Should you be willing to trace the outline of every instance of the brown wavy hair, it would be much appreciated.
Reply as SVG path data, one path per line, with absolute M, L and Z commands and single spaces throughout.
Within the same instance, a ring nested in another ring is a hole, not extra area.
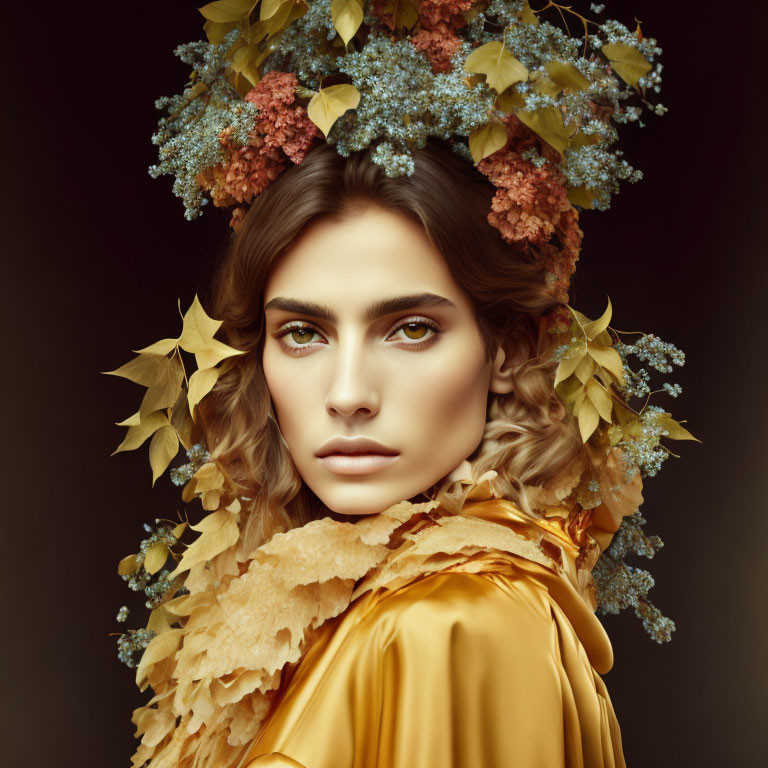
M 263 292 L 268 272 L 309 222 L 321 216 L 344 218 L 370 203 L 407 216 L 421 224 L 431 244 L 443 255 L 456 281 L 472 297 L 488 360 L 493 360 L 499 342 L 528 344 L 529 357 L 514 370 L 514 390 L 508 395 L 489 394 L 486 429 L 481 443 L 469 458 L 475 478 L 489 468 L 497 470 L 503 494 L 530 511 L 524 487 L 550 484 L 583 459 L 583 446 L 553 389 L 555 362 L 546 360 L 537 321 L 561 304 L 547 293 L 543 262 L 510 246 L 487 220 L 495 187 L 445 142 L 434 140 L 414 153 L 415 171 L 410 177 L 389 178 L 366 149 L 344 158 L 330 145 L 320 144 L 302 162 L 283 173 L 250 205 L 215 275 L 209 299 L 209 313 L 222 321 L 223 341 L 246 352 L 200 405 L 204 435 L 212 456 L 221 462 L 251 507 L 244 533 L 254 547 L 278 530 L 286 530 L 331 513 L 300 479 L 275 418 L 261 363 L 264 338 Z M 441 483 L 423 493 L 431 499 Z

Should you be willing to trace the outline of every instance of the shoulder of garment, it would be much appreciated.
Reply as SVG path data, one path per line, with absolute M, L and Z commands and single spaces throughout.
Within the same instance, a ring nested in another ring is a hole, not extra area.
M 516 557 L 520 571 L 475 573 L 437 572 L 393 590 L 378 590 L 355 601 L 344 614 L 324 624 L 307 652 L 289 676 L 273 711 L 242 765 L 255 768 L 504 768 L 511 765 L 559 768 L 566 766 L 623 768 L 620 733 L 605 686 L 593 668 L 573 626 L 543 583 L 531 576 L 539 566 Z

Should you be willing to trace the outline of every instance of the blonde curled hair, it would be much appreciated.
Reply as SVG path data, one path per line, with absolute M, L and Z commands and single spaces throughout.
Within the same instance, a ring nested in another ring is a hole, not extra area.
M 555 363 L 549 359 L 550 341 L 540 328 L 540 319 L 562 305 L 547 292 L 542 260 L 505 242 L 487 219 L 495 189 L 491 183 L 442 141 L 432 140 L 414 154 L 415 171 L 411 177 L 388 178 L 365 149 L 344 159 L 327 143 L 314 148 L 300 164 L 284 172 L 255 200 L 241 222 L 215 276 L 208 303 L 212 315 L 222 320 L 223 341 L 246 352 L 201 404 L 202 428 L 211 453 L 224 467 L 251 507 L 242 535 L 255 547 L 277 530 L 286 530 L 331 513 L 303 482 L 296 469 L 276 421 L 261 363 L 264 338 L 263 292 L 269 270 L 310 221 L 320 216 L 342 218 L 369 204 L 406 215 L 421 224 L 431 243 L 444 257 L 456 281 L 472 300 L 488 359 L 492 361 L 499 343 L 526 345 L 530 355 L 513 373 L 515 389 L 508 395 L 490 394 L 484 438 L 469 459 L 475 478 L 487 469 L 496 469 L 503 494 L 531 512 L 526 487 L 551 488 L 584 460 L 584 448 L 553 388 Z M 423 493 L 432 498 L 432 488 Z

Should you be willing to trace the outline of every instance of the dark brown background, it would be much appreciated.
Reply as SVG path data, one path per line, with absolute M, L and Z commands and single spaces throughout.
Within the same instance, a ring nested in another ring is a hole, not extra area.
M 2 640 L 3 764 L 18 766 L 125 766 L 134 747 L 129 714 L 143 699 L 115 655 L 116 609 L 124 603 L 140 608 L 115 571 L 117 560 L 135 549 L 143 521 L 175 514 L 181 499 L 165 477 L 152 491 L 145 450 L 109 458 L 123 431 L 111 424 L 134 411 L 141 391 L 130 383 L 97 374 L 127 361 L 131 350 L 178 332 L 177 296 L 185 309 L 203 285 L 226 235 L 225 217 L 207 214 L 196 223 L 186 222 L 167 178 L 155 182 L 146 173 L 155 151 L 149 139 L 156 120 L 153 99 L 179 91 L 187 73 L 171 49 L 202 34 L 194 1 L 15 5 L 4 19 L 4 153 L 2 347 Z M 679 624 L 671 643 L 660 647 L 647 638 L 633 614 L 605 618 L 617 659 L 606 680 L 621 724 L 629 768 L 761 764 L 766 708 L 766 465 L 764 399 L 766 369 L 765 102 L 761 57 L 766 47 L 766 13 L 757 2 L 730 5 L 613 1 L 605 13 L 632 25 L 632 7 L 664 48 L 665 82 L 661 98 L 671 112 L 625 131 L 623 145 L 629 160 L 645 172 L 644 182 L 623 188 L 609 212 L 583 215 L 586 237 L 572 304 L 595 317 L 611 295 L 615 327 L 656 333 L 686 350 L 689 362 L 674 377 L 685 389 L 679 400 L 656 396 L 704 442 L 672 444 L 683 459 L 670 458 L 659 476 L 645 484 L 647 530 L 661 535 L 667 545 L 649 566 L 658 581 L 651 598 Z

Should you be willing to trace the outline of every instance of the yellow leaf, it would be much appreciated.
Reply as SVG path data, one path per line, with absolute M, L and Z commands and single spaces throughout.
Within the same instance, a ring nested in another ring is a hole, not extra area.
M 669 432 L 668 438 L 679 440 L 692 440 L 702 442 L 694 436 L 678 422 L 671 418 L 670 414 L 664 414 L 656 418 L 656 423 Z
M 549 76 L 554 83 L 562 89 L 569 88 L 576 91 L 580 91 L 589 87 L 590 82 L 573 64 L 555 60 L 550 62 L 546 65 L 546 69 Z
M 124 439 L 111 455 L 115 454 L 122 451 L 133 450 L 139 447 L 152 435 L 159 429 L 169 423 L 166 415 L 161 411 L 148 414 L 143 417 L 138 425 L 129 427 Z
M 237 22 L 226 22 L 220 23 L 207 20 L 203 26 L 207 38 L 210 43 L 215 45 L 220 44 L 228 33 L 237 26 Z
M 497 95 L 494 105 L 494 108 L 506 113 L 510 113 L 516 108 L 525 106 L 525 97 L 514 88 L 510 88 L 504 92 Z
M 539 20 L 537 15 L 531 10 L 528 0 L 524 0 L 522 9 L 520 13 L 520 21 L 523 23 L 534 25 L 534 26 L 539 24 Z
M 574 371 L 574 375 L 583 383 L 586 384 L 593 377 L 595 370 L 595 362 L 588 355 L 584 355 Z
M 587 396 L 594 406 L 601 418 L 607 422 L 612 423 L 612 399 L 609 393 L 598 383 L 596 379 L 592 378 L 586 382 L 585 390 Z
M 515 113 L 520 120 L 546 142 L 562 155 L 567 147 L 571 136 L 576 132 L 578 126 L 564 126 L 562 111 L 555 106 L 551 106 L 531 111 L 519 110 Z
M 182 637 L 183 629 L 172 629 L 158 635 L 152 639 L 146 648 L 137 667 L 136 676 L 137 685 L 141 688 L 146 676 L 146 672 L 148 667 L 176 653 L 180 645 Z
M 578 418 L 578 424 L 583 444 L 586 443 L 589 438 L 593 433 L 599 424 L 600 418 L 599 414 L 591 400 L 585 398 L 579 407 Z
M 570 143 L 570 147 L 580 147 L 592 145 L 599 143 L 601 141 L 601 137 L 599 133 L 587 134 L 580 130 L 572 136 Z
M 190 415 L 187 400 L 187 396 L 185 392 L 181 390 L 178 398 L 171 411 L 170 422 L 177 434 L 181 443 L 185 449 L 189 449 L 193 443 L 194 424 Z
M 418 20 L 418 3 L 413 0 L 391 0 L 384 5 L 383 10 L 384 14 L 392 17 L 394 21 L 392 26 L 389 21 L 385 22 L 389 28 L 395 31 L 399 28 L 403 28 L 409 30 L 415 25 Z
M 102 372 L 103 374 L 123 377 L 143 386 L 149 387 L 157 380 L 162 377 L 164 369 L 168 366 L 168 358 L 162 355 L 140 353 L 137 357 L 115 370 L 111 371 Z
M 307 113 L 310 119 L 326 136 L 337 119 L 349 109 L 356 108 L 360 100 L 360 93 L 352 84 L 339 84 L 323 88 L 310 100 L 307 109 Z
M 575 404 L 580 392 L 583 392 L 583 386 L 575 377 L 570 376 L 556 386 L 556 392 L 560 400 L 567 406 L 569 414 L 574 411 Z
M 142 400 L 140 411 L 141 419 L 153 412 L 166 408 L 172 407 L 179 397 L 184 374 L 182 364 L 178 355 L 170 358 L 160 358 L 164 363 L 158 368 L 156 379 L 147 390 Z
M 559 95 L 562 89 L 559 85 L 549 78 L 545 72 L 541 71 L 532 71 L 530 75 L 529 79 L 535 91 L 540 94 L 555 98 Z
M 138 566 L 137 563 L 137 556 L 133 554 L 122 559 L 118 565 L 118 575 L 130 575 L 136 572 Z
M 165 338 L 140 350 L 133 350 L 137 353 L 142 354 L 167 355 L 177 346 L 178 339 Z
M 206 368 L 195 371 L 191 376 L 189 380 L 188 401 L 189 407 L 189 411 L 194 417 L 194 409 L 199 402 L 213 389 L 218 379 L 220 372 L 218 368 Z
M 261 0 L 260 13 L 260 20 L 270 19 L 286 2 L 290 2 L 293 0 Z
M 130 416 L 124 420 L 116 423 L 116 425 L 121 426 L 125 426 L 129 427 L 134 426 L 138 426 L 141 420 L 140 417 L 140 412 L 137 411 L 136 413 Z
M 275 36 L 296 19 L 304 15 L 309 7 L 306 2 L 284 2 L 273 15 L 259 23 L 263 25 L 268 37 Z M 276 49 L 277 41 L 275 41 L 266 46 L 260 57 L 259 64 L 268 55 Z
M 568 357 L 560 361 L 557 371 L 554 385 L 556 386 L 562 381 L 570 377 L 579 365 L 586 354 L 586 345 L 581 341 L 569 351 Z
M 158 572 L 163 566 L 168 558 L 169 552 L 167 545 L 162 542 L 156 542 L 146 551 L 144 562 L 144 568 L 148 573 L 152 575 Z
M 166 610 L 164 605 L 161 605 L 151 611 L 147 625 L 147 629 L 154 631 L 158 635 L 170 630 L 171 628 Z
M 256 5 L 256 0 L 218 0 L 215 2 L 211 2 L 198 9 L 201 14 L 210 21 L 219 23 L 234 22 L 247 17 Z
M 179 346 L 195 355 L 198 368 L 209 368 L 215 366 L 225 358 L 243 354 L 243 351 L 237 350 L 213 338 L 221 325 L 221 321 L 209 317 L 201 305 L 197 296 L 195 296 L 192 305 L 184 316 L 182 334 L 179 340 Z
M 178 525 L 172 530 L 172 534 L 178 541 L 182 535 L 187 526 L 187 522 L 183 522 Z
M 602 46 L 602 52 L 609 60 L 612 67 L 628 85 L 638 88 L 638 80 L 652 69 L 652 65 L 637 48 L 623 43 L 608 43 Z
M 257 44 L 249 44 L 238 48 L 232 58 L 231 67 L 233 71 L 244 76 L 250 83 L 252 87 L 260 81 L 260 75 L 257 66 L 255 66 L 254 61 L 259 55 L 259 50 Z
M 610 322 L 612 314 L 612 306 L 609 297 L 608 299 L 607 308 L 599 319 L 592 321 L 582 327 L 590 340 L 592 340 L 599 334 L 606 330 Z
M 194 352 L 195 348 L 203 345 L 212 338 L 221 326 L 222 321 L 214 319 L 208 316 L 201 304 L 197 295 L 195 295 L 192 304 L 183 317 L 183 330 L 179 342 L 182 348 L 190 352 Z
M 485 74 L 487 84 L 499 93 L 515 83 L 526 80 L 528 76 L 528 69 L 508 51 L 500 41 L 492 41 L 477 48 L 469 55 L 465 62 L 464 67 L 467 72 Z
M 626 430 L 630 428 L 634 424 L 640 424 L 637 414 L 619 400 L 614 403 L 614 412 L 615 412 L 620 425 Z
M 203 530 L 202 535 L 195 540 L 185 551 L 177 567 L 168 577 L 172 579 L 199 563 L 208 561 L 237 542 L 239 535 L 239 530 L 235 516 L 225 510 L 212 513 L 205 518 L 196 526 L 189 526 L 197 530 Z
M 331 0 L 331 13 L 334 26 L 337 31 L 346 45 L 354 37 L 362 22 L 364 14 L 360 3 L 356 0 Z
M 204 509 L 217 509 L 224 487 L 225 478 L 214 462 L 209 462 L 200 467 L 185 488 L 182 494 L 183 500 L 187 502 L 199 494 Z M 193 526 L 193 530 L 199 530 Z
M 582 185 L 581 186 L 568 189 L 568 198 L 571 203 L 587 210 L 592 209 L 594 196 L 586 186 Z
M 176 455 L 179 447 L 179 441 L 175 431 L 169 424 L 158 430 L 154 435 L 150 443 L 149 452 L 149 460 L 153 473 L 152 486 L 156 482 L 157 478 L 162 474 Z
M 505 125 L 499 119 L 493 118 L 488 123 L 472 131 L 469 136 L 469 146 L 472 157 L 475 163 L 490 155 L 505 146 L 507 142 L 507 133 Z
M 619 354 L 615 348 L 611 347 L 607 347 L 593 343 L 589 343 L 588 348 L 589 355 L 603 368 L 612 374 L 617 383 L 621 386 L 624 382 L 624 374 L 623 363 Z

